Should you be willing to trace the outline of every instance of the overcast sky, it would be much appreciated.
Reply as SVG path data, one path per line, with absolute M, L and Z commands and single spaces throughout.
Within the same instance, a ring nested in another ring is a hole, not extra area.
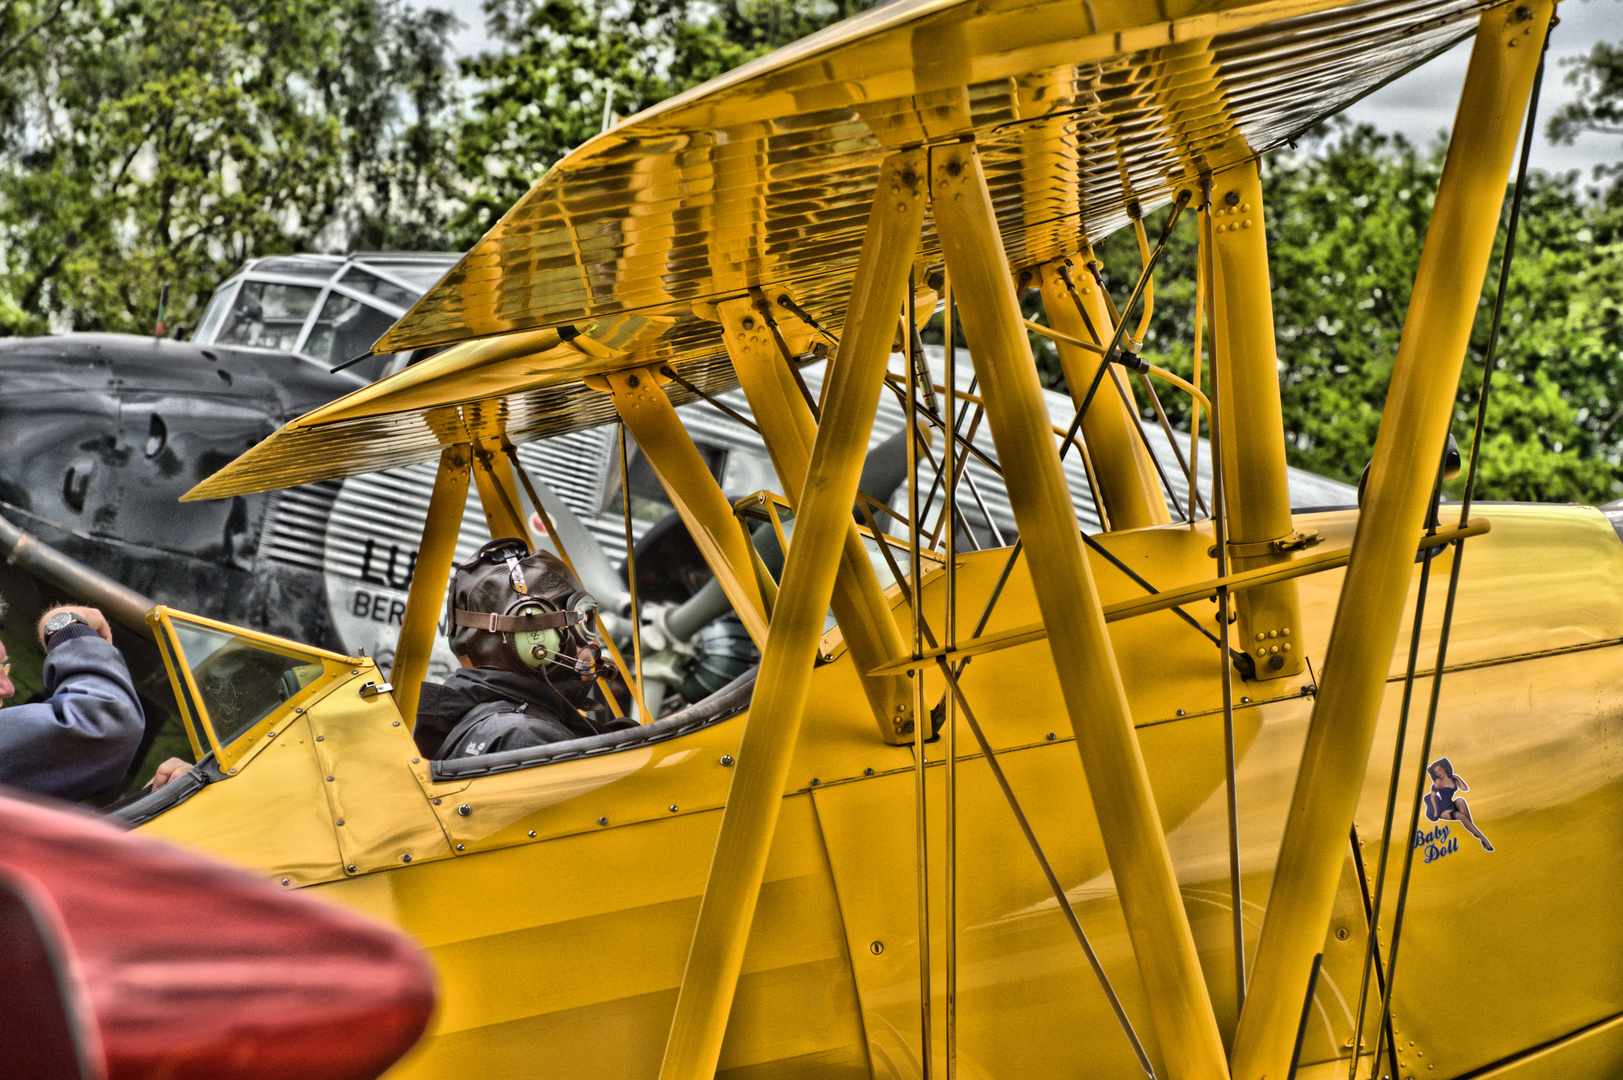
M 1547 121 L 1560 105 L 1574 100 L 1577 90 L 1565 82 L 1570 68 L 1559 61 L 1587 55 L 1598 40 L 1623 41 L 1623 0 L 1567 0 L 1559 5 L 1560 25 L 1553 31 L 1540 105 L 1539 134 L 1530 166 L 1552 172 L 1578 169 L 1586 180 L 1595 164 L 1623 161 L 1623 139 L 1591 134 L 1579 136 L 1570 146 L 1553 145 L 1544 138 Z M 1397 131 L 1423 146 L 1450 128 L 1468 64 L 1471 45 L 1469 38 L 1449 52 L 1362 100 L 1346 112 L 1350 117 L 1389 131 Z
M 1551 145 L 1543 136 L 1546 121 L 1559 105 L 1573 99 L 1575 90 L 1564 81 L 1569 69 L 1558 61 L 1587 54 L 1598 40 L 1623 41 L 1623 0 L 1565 0 L 1560 6 L 1561 23 L 1553 34 L 1540 111 L 1540 135 L 1531 166 L 1549 171 L 1580 170 L 1586 180 L 1595 164 L 1623 161 L 1623 141 L 1614 136 L 1583 135 L 1570 146 Z M 1422 147 L 1451 127 L 1471 48 L 1469 39 L 1454 50 L 1380 90 L 1348 110 L 1348 115 L 1384 130 L 1399 131 Z M 454 42 L 460 55 L 470 55 L 491 47 L 485 31 L 481 0 L 410 0 L 417 6 L 450 9 L 464 25 Z

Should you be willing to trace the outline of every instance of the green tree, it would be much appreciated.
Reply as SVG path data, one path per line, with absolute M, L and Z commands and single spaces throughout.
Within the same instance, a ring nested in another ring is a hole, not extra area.
M 162 283 L 171 282 L 170 323 L 187 322 L 218 281 L 247 257 L 322 245 L 323 238 L 422 243 L 439 239 L 445 178 L 442 126 L 452 103 L 445 59 L 448 15 L 414 12 L 398 0 L 210 0 L 180 5 L 163 0 L 68 0 L 58 18 L 28 43 L 35 51 L 0 159 L 0 324 L 11 333 L 39 332 L 51 324 L 79 329 L 149 330 Z
M 1287 455 L 1292 464 L 1353 483 L 1371 456 L 1442 164 L 1443 147 L 1421 152 L 1401 138 L 1337 120 L 1314 134 L 1299 151 L 1275 154 L 1266 163 L 1264 182 Z M 1575 176 L 1550 176 L 1531 174 L 1497 354 L 1477 498 L 1601 502 L 1617 497 L 1623 432 L 1623 211 L 1580 194 Z M 1156 313 L 1145 342 L 1147 357 L 1186 376 L 1191 372 L 1197 220 L 1188 214 L 1165 251 L 1156 278 Z M 1501 251 L 1496 247 L 1466 359 L 1453 430 L 1463 449 L 1469 447 Z M 1126 229 L 1098 246 L 1118 303 L 1123 303 L 1141 265 L 1136 241 Z M 1188 424 L 1187 397 L 1163 392 L 1162 401 L 1177 423 Z M 1148 221 L 1153 237 L 1167 213 L 1163 209 Z M 1141 415 L 1155 416 L 1140 394 Z
M 1570 68 L 1565 80 L 1579 89 L 1577 99 L 1560 107 L 1549 121 L 1548 132 L 1552 141 L 1571 144 L 1577 136 L 1588 133 L 1623 137 L 1623 44 L 1597 42 L 1587 56 L 1564 61 Z M 1598 177 L 1623 178 L 1623 162 L 1597 168 Z M 1615 185 L 1612 190 L 1614 199 L 1621 193 Z
M 601 131 L 606 117 L 632 114 L 869 6 L 868 0 L 487 0 L 488 29 L 502 49 L 461 62 L 463 74 L 479 83 L 458 141 L 457 160 L 462 175 L 475 179 L 453 226 L 463 245 L 475 241 L 562 156 Z

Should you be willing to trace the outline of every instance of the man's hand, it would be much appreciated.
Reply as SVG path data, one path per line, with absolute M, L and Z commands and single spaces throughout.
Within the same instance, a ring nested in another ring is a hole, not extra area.
M 107 620 L 99 610 L 91 607 L 64 605 L 49 609 L 42 615 L 37 627 L 37 636 L 43 649 L 46 645 L 45 625 L 55 615 L 62 612 L 72 613 L 82 619 L 102 638 L 111 645 L 113 641 L 111 630 Z
M 159 765 L 153 777 L 144 790 L 155 791 L 193 768 L 191 764 L 177 757 L 171 757 Z

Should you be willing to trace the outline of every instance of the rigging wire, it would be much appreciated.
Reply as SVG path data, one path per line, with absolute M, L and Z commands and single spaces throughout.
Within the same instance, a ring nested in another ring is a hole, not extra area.
M 839 345 L 839 339 L 825 328 L 808 312 L 785 293 L 778 296 L 776 301 L 778 305 L 791 312 L 812 329 L 820 334 L 837 349 Z
M 961 472 L 969 455 L 956 449 L 960 440 L 971 441 L 984 414 L 984 402 L 978 404 L 967 436 L 963 431 L 964 420 L 970 409 L 972 403 L 965 399 L 954 420 L 952 438 L 948 440 L 954 459 L 953 472 Z M 949 400 L 957 391 L 952 382 L 956 375 L 955 344 L 950 335 L 954 332 L 950 312 L 946 316 L 948 338 L 945 348 L 948 359 L 955 361 L 946 366 L 951 369 L 944 381 Z M 927 519 L 934 506 L 935 493 L 943 484 L 943 472 L 938 470 L 925 499 L 924 514 Z M 932 549 L 937 546 L 947 514 L 943 511 L 931 533 L 927 546 Z M 975 397 L 979 378 L 972 377 L 966 397 Z M 948 408 L 941 411 L 945 414 L 950 408 L 950 402 Z
M 566 566 L 579 582 L 581 576 L 534 485 L 518 457 L 516 447 L 503 438 L 503 450 L 510 462 L 549 538 Z M 595 615 L 599 637 L 609 652 L 622 679 L 632 686 L 636 695 L 641 696 L 641 689 L 632 682 L 632 676 L 609 629 L 600 607 Z M 596 684 L 611 712 L 616 718 L 623 718 L 624 714 L 615 695 L 604 678 L 598 677 Z
M 756 434 L 760 436 L 760 429 L 758 424 L 715 398 L 681 376 L 669 365 L 660 367 L 660 373 L 671 379 L 681 387 L 707 403 L 719 412 L 743 425 Z
M 955 670 L 943 655 L 934 658 L 945 679 L 953 699 L 963 714 L 966 727 L 976 740 L 978 748 L 1038 863 L 1061 911 L 1084 953 L 1140 1065 L 1150 1080 L 1157 1080 L 1153 1067 L 1062 885 L 1053 869 L 960 686 L 958 678 L 972 657 L 965 658 Z M 887 545 L 881 549 L 893 575 L 900 584 L 903 602 L 911 607 L 912 601 L 906 580 Z M 925 639 L 933 649 L 939 646 L 927 621 L 921 619 L 920 626 Z M 1001 592 L 1013 563 L 1007 563 L 994 591 Z M 988 608 L 974 635 L 979 636 L 990 613 Z M 873 520 L 864 505 L 862 509 L 873 528 Z
M 926 760 L 925 745 L 932 735 L 924 704 L 922 678 L 911 672 L 914 725 L 916 842 L 916 881 L 921 1040 L 920 1061 L 923 1076 L 932 1077 L 931 1061 L 933 1048 L 932 1031 L 933 983 L 930 944 Z M 917 399 L 918 368 L 910 356 L 907 366 L 907 410 L 906 419 L 908 451 L 909 552 L 912 581 L 909 606 L 912 617 L 912 659 L 921 657 L 923 616 L 920 602 L 922 586 L 918 478 L 918 451 L 920 440 L 915 404 Z M 912 340 L 915 317 L 915 274 L 910 269 L 906 307 L 906 327 Z
M 1382 909 L 1392 831 L 1401 779 L 1401 764 L 1404 750 L 1429 580 L 1435 548 L 1428 547 L 1423 550 L 1421 571 L 1412 626 L 1410 647 L 1401 702 L 1381 838 L 1374 896 L 1371 906 L 1372 915 L 1361 974 L 1349 1079 L 1355 1080 L 1358 1059 L 1361 1052 L 1362 1036 L 1371 970 L 1378 964 L 1380 914 Z M 1430 531 L 1435 531 L 1435 509 L 1427 513 L 1432 523 Z M 1433 509 L 1440 492 L 1435 485 L 1432 497 Z M 1392 1076 L 1398 1075 L 1393 1047 Z M 1384 984 L 1380 991 L 1385 998 Z
M 1001 547 L 1006 543 L 998 526 L 987 508 L 972 474 L 965 470 L 963 477 L 986 525 L 993 535 L 995 546 Z M 982 451 L 959 436 L 955 436 L 964 448 L 966 454 L 970 453 L 1001 477 L 1002 471 L 1001 466 Z M 946 428 L 939 415 L 922 404 L 914 402 L 914 410 L 945 434 Z M 915 431 L 915 441 L 922 450 L 933 471 L 940 468 L 922 434 Z M 905 391 L 888 375 L 884 384 L 895 395 L 905 412 L 908 408 Z
M 1525 123 L 1518 171 L 1511 205 L 1481 383 L 1469 465 L 1461 503 L 1461 522 L 1467 522 L 1480 462 L 1480 452 L 1509 275 L 1514 259 L 1517 235 L 1549 41 L 1547 29 L 1540 61 L 1533 81 Z M 1416 831 L 1427 779 L 1427 763 L 1430 756 L 1463 558 L 1464 541 L 1456 541 L 1435 663 L 1408 830 L 1407 837 Z M 1387 983 L 1380 1014 L 1389 1014 L 1413 862 L 1414 845 L 1406 843 L 1386 968 Z M 1385 1029 L 1377 1031 L 1375 1058 L 1379 1061 Z
M 627 448 L 626 426 L 623 420 L 618 426 L 618 441 L 626 549 L 625 569 L 630 597 L 630 618 L 633 648 L 634 678 L 639 697 L 639 714 L 642 723 L 649 723 L 658 718 L 659 702 L 648 704 L 643 676 L 643 661 L 636 571 L 634 557 L 634 543 Z
M 1199 502 L 1201 513 L 1210 514 L 1199 494 L 1198 485 L 1192 465 L 1186 460 L 1158 394 L 1145 372 L 1137 371 L 1137 376 L 1151 402 L 1160 424 L 1181 470 L 1185 476 L 1187 488 L 1192 501 Z M 1180 505 L 1180 514 L 1186 522 L 1193 522 L 1193 506 L 1188 513 L 1183 512 Z M 1191 409 L 1198 409 L 1198 402 L 1191 401 Z
M 797 363 L 797 358 L 789 347 L 762 291 L 757 287 L 750 290 L 753 305 L 765 323 L 792 378 L 809 407 L 814 420 L 820 423 L 820 409 L 818 401 L 810 392 Z
M 1232 597 L 1227 586 L 1220 586 L 1217 593 L 1221 667 L 1220 676 L 1223 717 L 1227 848 L 1230 881 L 1231 925 L 1237 1014 L 1242 1008 L 1246 995 L 1245 943 L 1239 846 L 1233 698 L 1233 656 L 1230 639 Z M 1213 464 L 1213 520 L 1217 577 L 1220 581 L 1229 574 L 1227 530 L 1227 487 L 1224 481 L 1223 432 L 1219 418 L 1220 408 L 1213 409 L 1209 418 Z M 1216 312 L 1213 264 L 1214 252 L 1209 179 L 1203 179 L 1199 245 L 1205 289 L 1213 291 L 1209 305 L 1209 316 L 1215 322 Z M 1212 401 L 1220 401 L 1220 367 L 1214 355 L 1211 375 Z
M 1091 384 L 1062 439 L 1059 454 L 1062 464 L 1068 450 L 1076 439 L 1083 419 L 1120 344 L 1126 324 L 1119 322 Z M 1130 315 L 1159 259 L 1178 219 L 1191 197 L 1190 191 L 1179 192 L 1173 209 L 1124 309 L 1125 314 Z M 979 620 L 976 632 L 971 638 L 980 636 L 1003 592 L 1003 587 L 1023 547 L 1023 539 L 1017 539 L 1001 573 L 998 585 L 991 594 Z M 1152 595 L 1159 591 L 1087 534 L 1079 529 L 1082 541 Z M 1180 607 L 1170 609 L 1198 632 L 1220 647 L 1219 639 Z M 1000 476 L 1003 470 L 994 466 Z
M 1163 485 L 1164 499 L 1172 504 L 1184 523 L 1192 519 L 1183 510 L 1182 501 L 1172 497 L 1172 489 L 1168 475 L 1149 441 L 1141 410 L 1131 389 L 1113 369 L 1111 375 L 1123 403 L 1130 413 L 1144 450 L 1150 458 Z M 1155 408 L 1160 415 L 1165 434 L 1185 474 L 1186 482 L 1193 486 L 1194 480 L 1187 467 L 1154 390 L 1145 382 Z M 1112 318 L 1120 319 L 1104 280 L 1101 263 L 1096 259 L 1087 262 L 1086 267 L 1100 291 L 1101 298 Z M 1153 281 L 1152 277 L 1146 281 L 1141 319 L 1137 331 L 1146 335 L 1154 305 Z M 1133 223 L 1142 259 L 1147 264 L 1150 253 L 1145 229 L 1141 217 L 1135 215 Z M 1127 340 L 1133 344 L 1128 353 L 1139 364 L 1135 369 L 1140 379 L 1145 380 L 1140 353 L 1144 342 L 1129 335 Z
M 1123 310 L 1123 318 L 1131 315 L 1162 253 L 1176 223 L 1191 196 L 1188 190 L 1179 193 L 1167 222 Z M 1115 358 L 1126 329 L 1124 322 L 1118 322 L 1100 365 L 1064 437 L 1066 444 L 1075 436 L 1088 409 L 1111 363 L 1117 362 Z M 1062 459 L 1065 453 L 1063 446 L 1060 452 Z
M 957 1080 L 957 1000 L 958 978 L 957 929 L 957 819 L 956 698 L 947 695 L 942 737 L 944 764 L 944 966 L 945 982 L 944 1011 L 946 1080 Z M 949 438 L 942 460 L 945 490 L 940 525 L 944 524 L 944 639 L 949 649 L 955 646 L 957 637 L 956 605 L 957 595 L 956 530 L 958 526 L 956 499 L 958 453 Z M 942 413 L 951 413 L 951 389 L 956 386 L 956 351 L 953 339 L 953 304 L 950 283 L 944 285 L 946 342 L 944 372 L 949 395 Z M 922 672 L 914 678 L 922 684 Z
M 1197 392 L 1202 384 L 1202 355 L 1204 344 L 1204 310 L 1206 295 L 1204 280 L 1205 268 L 1197 262 L 1197 277 L 1194 316 L 1195 339 L 1193 343 L 1190 383 Z M 1204 501 L 1199 498 L 1198 483 L 1198 458 L 1201 403 L 1197 395 L 1191 393 L 1190 434 L 1190 451 L 1188 463 L 1188 471 L 1190 478 L 1190 499 L 1188 516 L 1193 518 L 1197 502 L 1204 513 L 1211 515 Z M 1209 193 L 1210 185 L 1208 180 L 1204 190 Z

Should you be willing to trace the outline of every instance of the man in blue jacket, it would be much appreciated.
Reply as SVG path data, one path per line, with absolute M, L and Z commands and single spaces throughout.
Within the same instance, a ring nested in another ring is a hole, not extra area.
M 43 669 L 46 701 L 0 708 L 0 783 L 69 800 L 82 800 L 116 787 L 123 779 L 140 745 L 145 719 L 125 659 L 114 646 L 108 621 L 95 608 L 66 606 L 49 609 L 38 623 L 38 637 L 47 651 Z M 15 694 L 4 646 L 0 642 L 0 701 Z

